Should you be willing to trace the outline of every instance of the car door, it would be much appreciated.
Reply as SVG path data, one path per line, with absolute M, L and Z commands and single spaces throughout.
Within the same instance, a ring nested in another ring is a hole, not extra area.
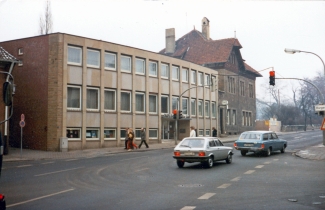
M 216 145 L 217 145 L 216 147 L 217 159 L 220 160 L 227 158 L 228 154 L 228 150 L 225 146 L 224 147 L 222 143 L 219 139 L 215 139 Z
M 215 160 L 217 156 L 216 155 L 216 145 L 214 139 L 209 139 L 209 146 L 207 150 L 208 152 L 208 154 L 213 154 Z
M 281 150 L 283 146 L 283 145 L 281 141 L 275 133 L 270 134 L 272 135 L 272 138 L 275 143 L 276 147 L 274 150 Z

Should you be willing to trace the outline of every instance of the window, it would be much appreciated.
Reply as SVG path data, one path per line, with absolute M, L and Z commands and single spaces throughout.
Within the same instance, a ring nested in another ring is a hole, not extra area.
M 245 90 L 244 83 L 245 82 L 241 81 L 239 83 L 240 94 L 241 96 L 245 96 Z
M 209 101 L 205 101 L 205 117 L 209 117 L 210 115 L 210 102 Z
M 158 139 L 158 129 L 149 129 L 149 138 L 154 139 Z
M 184 82 L 188 82 L 188 69 L 182 69 L 182 81 Z
M 81 140 L 81 129 L 79 128 L 67 128 L 67 131 L 66 129 L 67 136 L 66 136 L 70 141 L 70 139 L 73 140 L 73 139 L 77 140 Z
M 203 115 L 203 101 L 202 100 L 198 100 L 198 113 L 199 117 L 202 117 Z
M 235 78 L 233 77 L 228 76 L 228 92 L 231 93 L 235 94 L 236 93 L 235 88 Z
M 86 131 L 86 139 L 93 140 L 99 140 L 99 129 L 89 128 L 87 128 Z
M 105 101 L 104 102 L 104 109 L 110 111 L 116 111 L 116 91 L 114 90 L 105 89 L 104 92 Z
M 139 129 L 135 129 L 135 133 L 134 131 L 135 137 L 133 138 L 137 139 L 141 139 L 141 129 L 137 128 Z
M 232 113 L 232 125 L 236 125 L 236 110 L 233 110 Z
M 199 129 L 198 136 L 203 136 L 204 132 L 204 130 L 203 129 Z
M 230 125 L 230 111 L 231 110 L 227 109 L 227 119 L 226 124 L 229 125 Z
M 68 64 L 81 65 L 82 63 L 82 48 L 78 47 L 68 46 Z
M 136 61 L 136 72 L 137 74 L 141 74 L 144 75 L 145 73 L 145 61 L 146 60 L 137 58 Z
M 126 130 L 124 129 L 126 128 L 120 130 L 120 137 L 121 139 L 125 139 L 126 135 Z
M 81 108 L 81 87 L 75 86 L 68 86 L 67 101 L 67 108 L 70 109 L 76 109 L 80 110 Z
M 105 69 L 116 70 L 116 54 L 110 53 L 105 52 Z
M 127 92 L 123 91 L 121 93 L 121 111 L 130 112 L 131 112 L 131 92 Z
M 210 136 L 210 130 L 208 129 L 206 130 L 205 131 L 205 136 Z
M 157 113 L 157 95 L 149 95 L 149 113 Z
M 211 104 L 211 115 L 214 119 L 216 116 L 216 104 L 217 103 L 213 102 Z
M 174 109 L 178 110 L 179 108 L 178 97 L 172 97 L 172 110 L 176 110 Z
M 166 96 L 162 95 L 161 98 L 161 112 L 162 114 L 166 114 L 169 113 L 169 100 L 168 96 Z
M 100 52 L 96 50 L 87 49 L 87 66 L 92 67 L 99 68 L 100 66 Z
M 172 78 L 173 80 L 177 80 L 178 82 L 179 78 L 179 68 L 175 66 L 172 66 Z
M 196 99 L 191 99 L 191 115 L 194 115 L 195 117 L 196 113 Z
M 205 75 L 205 85 L 210 85 L 210 75 L 206 74 Z
M 87 109 L 94 110 L 99 110 L 99 89 L 97 88 L 87 88 Z
M 116 129 L 110 128 L 105 128 L 104 131 L 104 139 L 116 139 Z
M 167 78 L 168 80 L 169 76 L 169 66 L 166 64 L 161 64 L 161 77 L 163 78 Z
M 188 98 L 182 98 L 182 112 L 184 115 L 188 115 Z
M 121 71 L 130 72 L 131 72 L 131 57 L 127 56 L 121 56 Z
M 157 77 L 158 73 L 157 68 L 157 62 L 155 62 L 149 61 L 149 75 L 152 76 Z
M 254 98 L 254 89 L 252 84 L 249 84 L 249 96 L 250 98 Z
M 192 84 L 196 84 L 196 71 L 195 70 L 191 70 L 191 82 Z
M 204 73 L 200 72 L 198 74 L 198 85 L 201 86 L 203 85 L 203 74 Z
M 242 114 L 242 125 L 245 126 L 252 126 L 252 112 L 243 111 Z
M 139 93 L 138 91 L 135 95 L 136 105 L 136 112 L 140 112 L 144 113 L 145 111 L 145 97 L 144 93 Z

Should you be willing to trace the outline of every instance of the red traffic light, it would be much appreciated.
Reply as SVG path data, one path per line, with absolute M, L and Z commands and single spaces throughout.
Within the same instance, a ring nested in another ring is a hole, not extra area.
M 269 84 L 273 86 L 275 85 L 275 71 L 270 71 L 269 73 L 270 77 L 269 76 L 270 81 L 269 79 Z
M 174 116 L 175 115 L 177 114 L 177 110 L 175 108 L 173 111 Z

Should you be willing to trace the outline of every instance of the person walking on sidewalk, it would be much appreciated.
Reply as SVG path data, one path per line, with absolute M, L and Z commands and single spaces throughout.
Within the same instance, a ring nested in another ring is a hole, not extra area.
M 128 151 L 132 151 L 133 149 L 133 145 L 134 133 L 132 129 L 133 128 L 129 128 L 127 133 L 128 139 Z
M 213 132 L 212 135 L 213 137 L 217 137 L 217 131 L 215 127 L 212 127 Z
M 144 128 L 141 128 L 141 142 L 139 146 L 139 150 L 140 149 L 143 142 L 146 146 L 146 148 L 149 148 L 148 144 L 146 142 L 146 133 Z
M 128 126 L 126 129 L 125 127 L 125 148 L 123 149 L 127 150 L 128 148 L 128 128 L 129 130 Z
M 191 128 L 190 137 L 196 137 L 195 127 L 193 126 L 189 127 Z

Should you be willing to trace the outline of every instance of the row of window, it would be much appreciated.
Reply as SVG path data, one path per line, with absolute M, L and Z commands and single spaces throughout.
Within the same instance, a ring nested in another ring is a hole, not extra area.
M 228 92 L 234 94 L 236 94 L 236 82 L 234 77 L 230 76 L 228 76 Z M 239 92 L 240 96 L 245 96 L 246 89 L 245 88 L 245 82 L 243 81 L 239 81 Z M 248 87 L 248 95 L 250 98 L 254 98 L 254 91 L 253 84 L 249 84 Z
M 236 117 L 236 110 L 227 109 L 227 119 L 226 124 L 229 125 L 235 125 L 237 124 Z M 252 112 L 244 111 L 242 113 L 242 126 L 252 126 Z
M 68 64 L 82 66 L 82 47 L 68 46 Z M 199 85 L 210 85 L 211 79 L 209 74 L 205 74 L 202 72 L 198 72 L 195 70 L 191 70 L 191 83 Z M 87 66 L 94 68 L 100 68 L 100 50 L 87 49 Z M 182 82 L 189 82 L 189 69 L 182 68 L 180 73 L 180 67 L 172 65 L 171 70 L 171 75 L 173 80 L 179 81 L 181 76 Z M 112 52 L 105 52 L 104 60 L 104 68 L 108 70 L 112 70 L 116 71 L 117 67 L 117 54 Z M 132 73 L 132 56 L 128 55 L 121 55 L 120 60 L 120 64 L 121 72 Z M 135 74 L 146 75 L 146 59 L 140 58 L 135 58 Z M 148 75 L 154 77 L 158 77 L 158 62 L 149 60 L 148 65 Z M 170 65 L 162 63 L 160 69 L 161 78 L 169 79 L 169 71 Z
M 189 115 L 203 117 L 203 116 L 216 118 L 216 103 L 209 101 L 199 100 L 192 98 L 191 99 L 182 97 L 182 107 L 179 106 L 179 97 L 173 96 L 171 100 L 172 104 L 171 110 L 170 108 L 169 97 L 168 95 L 160 95 L 160 112 L 163 114 L 169 114 L 174 109 L 178 110 L 181 108 L 183 115 Z M 148 112 L 154 114 L 158 113 L 158 94 L 149 94 L 148 98 L 149 102 L 149 106 L 147 110 L 146 105 L 146 97 L 145 93 L 141 92 L 135 92 L 135 111 L 138 113 L 144 113 Z M 81 92 L 82 92 L 81 86 L 73 86 L 69 85 L 67 92 L 67 110 L 76 110 L 80 111 L 82 106 Z M 92 87 L 87 87 L 87 102 L 86 107 L 88 111 L 100 111 L 100 89 Z M 117 112 L 117 94 L 115 89 L 104 89 L 104 110 L 108 112 Z M 120 91 L 120 110 L 124 112 L 132 112 L 132 91 Z M 190 106 L 191 110 L 188 110 Z

